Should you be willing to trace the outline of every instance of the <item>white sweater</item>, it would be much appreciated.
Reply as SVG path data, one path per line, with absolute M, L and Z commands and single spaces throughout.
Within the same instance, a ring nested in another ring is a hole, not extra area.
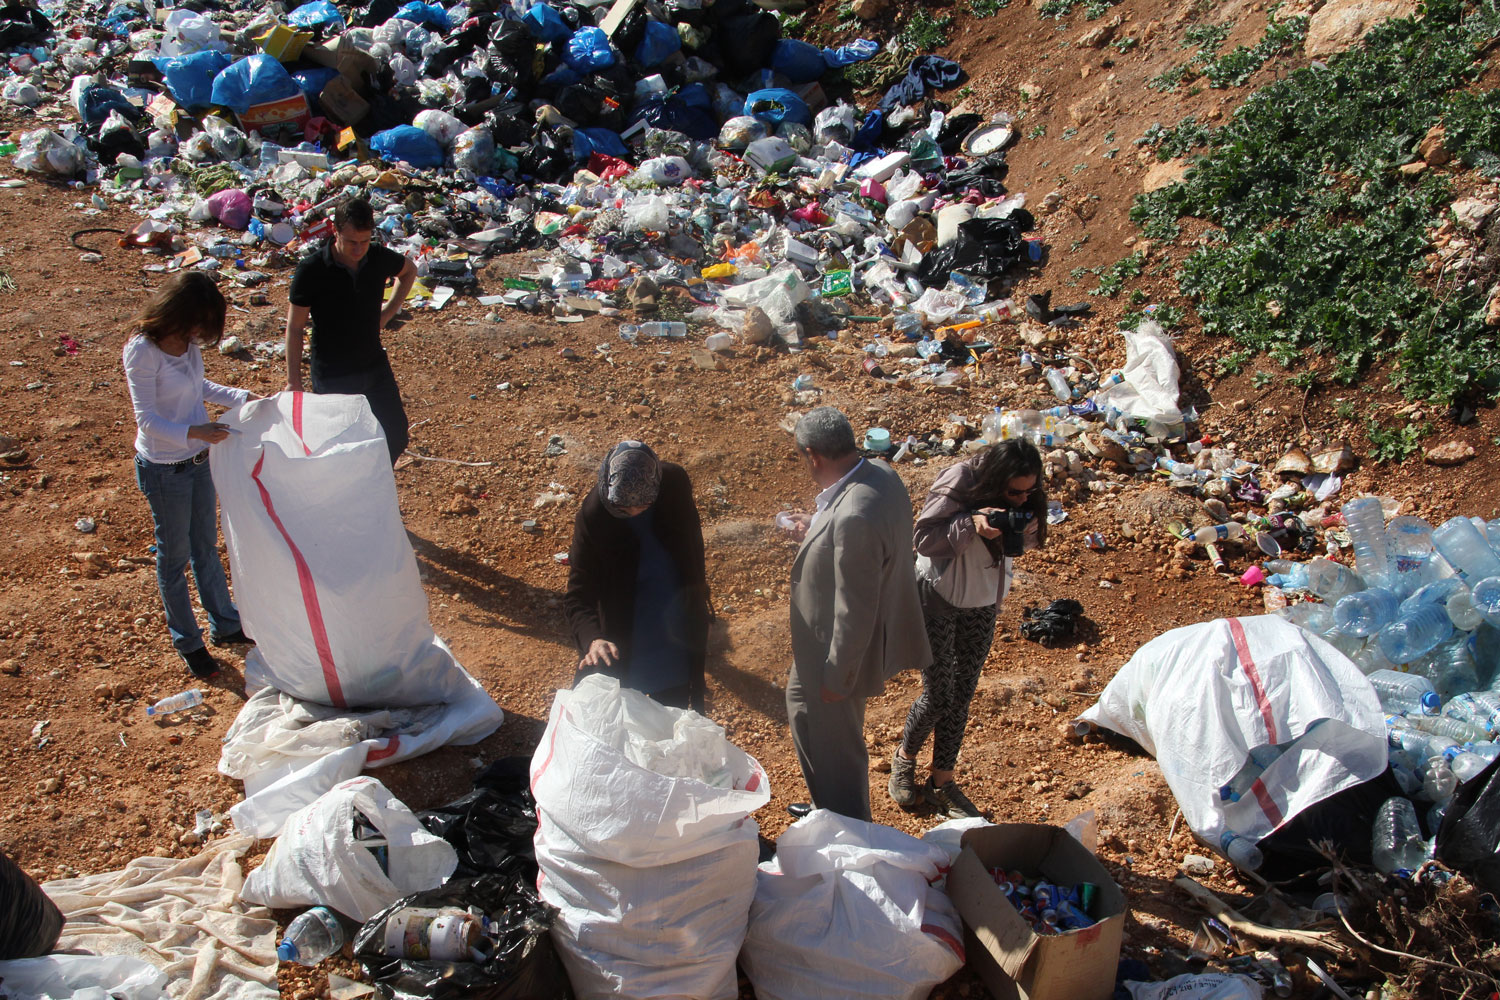
M 137 335 L 128 340 L 123 352 L 123 361 L 138 431 L 135 444 L 138 454 L 150 463 L 167 464 L 190 459 L 208 447 L 206 442 L 187 438 L 190 426 L 208 422 L 205 401 L 230 408 L 250 400 L 248 390 L 225 387 L 205 378 L 201 351 L 192 343 L 180 358 L 168 354 L 147 338 Z

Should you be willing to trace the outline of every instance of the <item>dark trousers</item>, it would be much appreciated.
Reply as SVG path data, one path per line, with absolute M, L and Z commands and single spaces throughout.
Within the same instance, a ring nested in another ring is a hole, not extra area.
M 409 442 L 408 418 L 402 403 L 399 389 L 388 361 L 383 361 L 380 365 L 362 372 L 332 376 L 312 375 L 312 391 L 319 394 L 347 394 L 364 396 L 383 431 L 386 439 L 392 463 L 405 451 Z
M 866 698 L 853 696 L 834 702 L 823 702 L 821 695 L 821 663 L 814 673 L 818 681 L 806 685 L 795 661 L 788 678 L 785 696 L 793 745 L 814 806 L 865 821 L 871 821 L 868 753 L 864 733 Z

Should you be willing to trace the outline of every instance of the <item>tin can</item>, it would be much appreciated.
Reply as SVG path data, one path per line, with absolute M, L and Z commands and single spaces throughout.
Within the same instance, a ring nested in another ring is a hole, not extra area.
M 477 944 L 482 932 L 477 919 L 463 910 L 412 907 L 395 912 L 386 919 L 384 953 L 386 957 L 446 961 L 465 961 L 471 958 L 471 951 Z
M 1086 914 L 1092 916 L 1098 896 L 1098 885 L 1094 883 L 1081 882 L 1076 885 L 1080 909 Z

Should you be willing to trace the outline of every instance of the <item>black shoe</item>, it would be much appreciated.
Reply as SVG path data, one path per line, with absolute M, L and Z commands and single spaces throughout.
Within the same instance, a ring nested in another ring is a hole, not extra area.
M 187 665 L 189 671 L 195 678 L 206 679 L 212 677 L 220 670 L 220 665 L 204 646 L 198 649 L 187 653 L 181 654 Z
M 211 637 L 211 643 L 216 647 L 221 647 L 235 645 L 245 645 L 254 646 L 255 642 L 241 630 L 237 630 L 231 633 Z
M 790 803 L 787 808 L 788 813 L 792 816 L 799 819 L 808 816 L 814 807 L 808 803 Z

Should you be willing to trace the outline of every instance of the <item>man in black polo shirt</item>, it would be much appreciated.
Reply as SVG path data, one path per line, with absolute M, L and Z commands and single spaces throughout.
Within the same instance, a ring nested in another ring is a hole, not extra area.
M 408 421 L 379 332 L 398 314 L 417 273 L 414 263 L 392 250 L 372 244 L 374 217 L 370 203 L 360 197 L 343 202 L 334 213 L 335 234 L 300 263 L 291 282 L 286 333 L 289 391 L 303 391 L 302 362 L 304 328 L 311 317 L 311 390 L 320 394 L 360 394 L 366 398 L 385 435 L 393 464 L 408 444 Z M 382 306 L 386 285 L 394 277 L 397 287 L 388 305 Z

